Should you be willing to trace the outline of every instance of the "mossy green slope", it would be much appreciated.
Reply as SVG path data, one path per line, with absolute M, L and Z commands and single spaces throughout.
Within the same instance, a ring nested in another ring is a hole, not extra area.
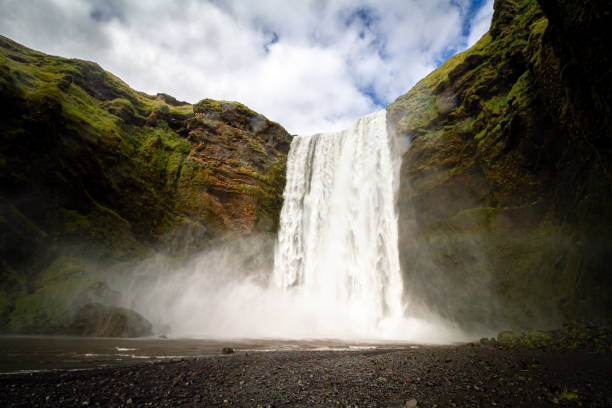
M 221 240 L 243 237 L 256 233 L 273 235 L 277 228 L 284 184 L 284 168 L 291 137 L 282 127 L 238 103 L 204 100 L 193 106 L 164 94 L 153 96 L 132 90 L 123 82 L 94 63 L 51 56 L 28 49 L 4 37 L 0 37 L 0 240 L 0 327 L 36 311 L 34 306 L 27 312 L 14 314 L 28 302 L 37 303 L 24 297 L 44 294 L 38 284 L 40 274 L 51 269 L 61 254 L 92 271 L 87 265 L 99 261 L 109 264 L 136 259 L 158 251 L 181 258 Z M 79 278 L 80 287 L 71 292 L 85 291 L 91 282 Z M 45 322 L 23 324 L 34 329 Z
M 391 130 L 411 139 L 411 148 L 403 157 L 399 203 L 400 253 L 407 289 L 415 309 L 423 304 L 469 327 L 549 327 L 567 318 L 608 319 L 612 310 L 612 278 L 605 263 L 612 255 L 612 198 L 610 134 L 610 64 L 601 67 L 595 61 L 598 56 L 609 63 L 609 52 L 604 51 L 605 26 L 611 15 L 603 3 L 543 2 L 544 10 L 536 0 L 496 0 L 491 29 L 475 46 L 451 58 L 387 108 Z

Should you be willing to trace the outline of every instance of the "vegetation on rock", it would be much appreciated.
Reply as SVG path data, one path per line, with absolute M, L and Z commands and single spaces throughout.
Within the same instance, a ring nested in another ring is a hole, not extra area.
M 609 204 L 612 194 L 610 135 L 611 73 L 605 33 L 611 17 L 603 1 L 590 1 L 586 3 L 525 0 L 496 0 L 491 29 L 471 49 L 454 56 L 387 108 L 391 131 L 411 139 L 411 148 L 403 157 L 399 203 L 400 254 L 408 292 L 415 308 L 425 303 L 442 315 L 467 327 L 553 327 L 568 318 L 610 319 L 612 279 L 606 264 L 612 256 L 612 208 Z
M 71 326 L 72 313 L 87 302 L 75 301 L 93 286 L 105 284 L 100 265 L 130 261 L 158 252 L 177 257 L 184 257 L 222 240 L 249 236 L 254 233 L 273 235 L 277 229 L 284 185 L 284 170 L 291 137 L 282 127 L 238 103 L 204 100 L 192 106 L 163 93 L 153 96 L 132 90 L 123 82 L 94 63 L 51 56 L 28 49 L 4 37 L 0 37 L 0 133 L 2 140 L 0 149 L 0 328 L 11 331 L 43 331 Z M 113 295 L 107 295 L 91 301 L 114 305 Z
M 596 324 L 571 321 L 565 321 L 561 328 L 544 332 L 536 330 L 531 330 L 520 334 L 509 331 L 500 332 L 497 337 L 496 345 L 506 348 L 525 348 L 549 350 L 580 350 L 592 352 L 608 352 L 612 351 L 612 328 L 608 325 L 600 325 Z
M 73 326 L 79 335 L 102 337 L 138 337 L 147 336 L 152 334 L 152 325 L 139 314 L 131 310 L 119 307 L 111 307 L 96 303 L 88 303 L 80 308 L 74 317 Z

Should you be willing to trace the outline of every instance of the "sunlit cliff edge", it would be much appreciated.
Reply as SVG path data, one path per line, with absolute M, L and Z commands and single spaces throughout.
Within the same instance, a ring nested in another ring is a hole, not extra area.
M 399 199 L 399 247 L 406 288 L 414 309 L 425 306 L 467 327 L 547 328 L 568 319 L 609 320 L 612 309 L 612 275 L 608 264 L 612 258 L 612 214 L 611 61 L 605 38 L 611 18 L 607 5 L 601 1 L 578 2 L 539 0 L 496 0 L 491 30 L 470 49 L 454 56 L 387 108 L 391 129 L 411 139 L 412 145 L 403 158 Z
M 271 253 L 282 200 L 286 159 L 291 137 L 281 126 L 239 103 L 205 99 L 192 106 L 164 94 L 153 96 L 132 90 L 123 82 L 94 63 L 51 56 L 28 49 L 4 37 L 0 37 L 0 135 L 0 326 L 7 331 L 117 334 L 112 331 L 90 333 L 92 328 L 76 327 L 73 319 L 86 304 L 113 304 L 117 296 L 96 273 L 99 266 L 117 264 L 159 253 L 180 259 L 224 240 L 243 238 L 255 233 L 268 237 L 267 251 Z

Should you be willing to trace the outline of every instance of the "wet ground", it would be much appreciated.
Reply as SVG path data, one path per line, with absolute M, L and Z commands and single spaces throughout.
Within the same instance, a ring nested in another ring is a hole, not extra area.
M 57 336 L 0 336 L 0 374 L 61 369 L 80 369 L 109 367 L 175 360 L 184 358 L 213 356 L 222 354 L 223 348 L 230 347 L 238 352 L 269 351 L 323 351 L 327 350 L 346 351 L 354 351 L 372 349 L 399 349 L 413 347 L 408 343 L 386 342 L 347 342 L 331 340 L 238 339 L 222 340 L 184 338 L 144 338 L 130 339 Z
M 233 354 L 196 357 L 158 362 L 149 361 L 138 364 L 72 371 L 64 370 L 0 375 L 0 406 L 145 406 L 334 407 L 404 407 L 417 405 L 421 407 L 489 407 L 493 406 L 514 407 L 563 406 L 612 407 L 612 353 L 545 351 L 529 349 L 501 349 L 488 345 L 436 346 L 404 346 L 397 348 L 386 347 L 363 349 L 326 350 L 321 348 L 263 351 L 236 349 Z

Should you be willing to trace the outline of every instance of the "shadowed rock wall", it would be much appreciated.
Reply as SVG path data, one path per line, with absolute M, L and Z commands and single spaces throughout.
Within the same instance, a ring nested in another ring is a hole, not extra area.
M 610 57 L 603 38 L 611 15 L 603 2 L 568 2 L 522 0 L 496 0 L 491 30 L 472 48 L 453 57 L 388 107 L 391 130 L 411 140 L 411 148 L 403 156 L 399 202 L 400 254 L 408 295 L 415 310 L 426 307 L 469 328 L 550 327 L 567 318 L 608 319 L 611 311 L 612 277 L 606 264 L 612 255 L 612 198 L 610 134 Z

